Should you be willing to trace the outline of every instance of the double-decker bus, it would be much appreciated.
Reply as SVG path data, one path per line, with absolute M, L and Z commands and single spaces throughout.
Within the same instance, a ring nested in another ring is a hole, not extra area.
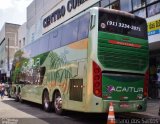
M 46 112 L 54 109 L 57 114 L 61 114 L 65 110 L 69 110 L 85 112 L 102 113 L 107 112 L 110 102 L 113 102 L 115 112 L 122 112 L 145 111 L 146 107 L 146 103 L 148 74 L 148 60 L 149 56 L 147 34 L 147 25 L 145 19 L 136 16 L 125 12 L 95 7 L 85 11 L 58 26 L 45 34 L 40 38 L 15 53 L 12 70 L 12 83 L 11 96 L 15 96 L 16 100 L 18 101 L 26 100 L 41 104 Z

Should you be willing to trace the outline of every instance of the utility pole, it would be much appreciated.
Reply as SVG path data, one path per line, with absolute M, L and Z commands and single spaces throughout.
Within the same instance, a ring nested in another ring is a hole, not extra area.
M 10 71 L 10 67 L 9 56 L 9 37 L 8 40 L 8 54 L 7 58 L 8 56 L 7 60 L 8 64 L 7 62 L 8 66 L 8 71 Z
M 8 46 L 7 44 L 8 48 L 8 49 L 7 53 L 8 51 L 7 56 L 7 68 L 8 66 L 7 73 L 7 82 L 9 86 L 7 90 L 8 95 L 9 97 L 10 87 L 9 83 L 10 73 L 10 60 L 9 55 L 10 55 L 9 51 L 10 53 L 9 48 L 9 37 L 8 39 Z
M 10 55 L 9 51 L 10 53 L 9 48 L 9 37 L 8 39 L 8 43 L 7 47 L 8 45 L 7 56 L 7 77 L 6 75 L 7 79 L 7 82 L 9 82 L 10 74 L 10 60 L 9 55 Z

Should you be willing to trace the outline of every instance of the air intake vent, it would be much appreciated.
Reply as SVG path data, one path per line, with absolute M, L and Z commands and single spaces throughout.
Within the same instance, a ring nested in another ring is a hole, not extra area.
M 82 98 L 83 90 L 83 79 L 70 79 L 70 97 L 69 95 L 70 100 L 78 101 L 82 101 L 83 96 Z

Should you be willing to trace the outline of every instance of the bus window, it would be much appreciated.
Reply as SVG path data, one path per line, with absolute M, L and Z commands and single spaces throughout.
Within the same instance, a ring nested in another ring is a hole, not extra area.
M 27 58 L 31 57 L 31 45 L 30 45 L 25 48 L 24 49 L 24 56 L 23 57 Z
M 33 57 L 39 54 L 40 52 L 40 48 L 39 50 L 40 46 L 39 48 L 39 42 L 35 41 L 36 42 L 32 43 L 31 48 L 31 57 Z M 35 48 L 36 48 L 36 49 L 35 50 Z M 41 49 L 42 49 L 42 48 L 41 47 Z
M 48 51 L 48 45 L 49 39 L 49 35 L 48 34 L 42 38 L 39 45 L 40 47 L 39 46 L 40 50 L 40 54 Z
M 49 36 L 50 37 L 49 40 L 49 50 L 53 50 L 60 47 L 60 43 L 62 38 L 61 37 L 62 35 L 61 34 L 62 28 L 59 28 L 55 30 L 50 33 Z
M 61 46 L 64 46 L 71 43 L 75 41 L 77 41 L 77 36 L 78 38 L 77 34 L 78 36 L 78 25 L 79 21 L 78 20 L 74 20 L 76 21 L 73 21 L 67 24 L 63 27 L 62 35 L 63 37 L 62 36 L 62 41 Z
M 107 12 L 99 11 L 99 30 L 101 31 L 114 33 L 119 34 L 126 35 L 139 38 L 147 39 L 147 35 L 146 30 L 147 32 L 146 25 L 146 21 L 143 19 L 136 16 L 129 16 L 131 15 L 125 16 L 127 15 L 120 13 L 122 14 L 111 13 Z
M 89 19 L 90 15 L 88 12 L 86 15 L 85 13 L 85 15 L 80 17 L 79 27 L 78 36 L 78 40 L 80 40 L 88 37 L 89 27 L 89 23 L 90 19 L 89 21 L 90 17 Z

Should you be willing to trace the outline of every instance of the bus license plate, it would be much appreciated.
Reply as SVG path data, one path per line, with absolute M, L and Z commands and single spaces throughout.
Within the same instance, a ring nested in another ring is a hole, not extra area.
M 120 103 L 120 107 L 123 108 L 129 108 L 129 104 L 127 103 Z

